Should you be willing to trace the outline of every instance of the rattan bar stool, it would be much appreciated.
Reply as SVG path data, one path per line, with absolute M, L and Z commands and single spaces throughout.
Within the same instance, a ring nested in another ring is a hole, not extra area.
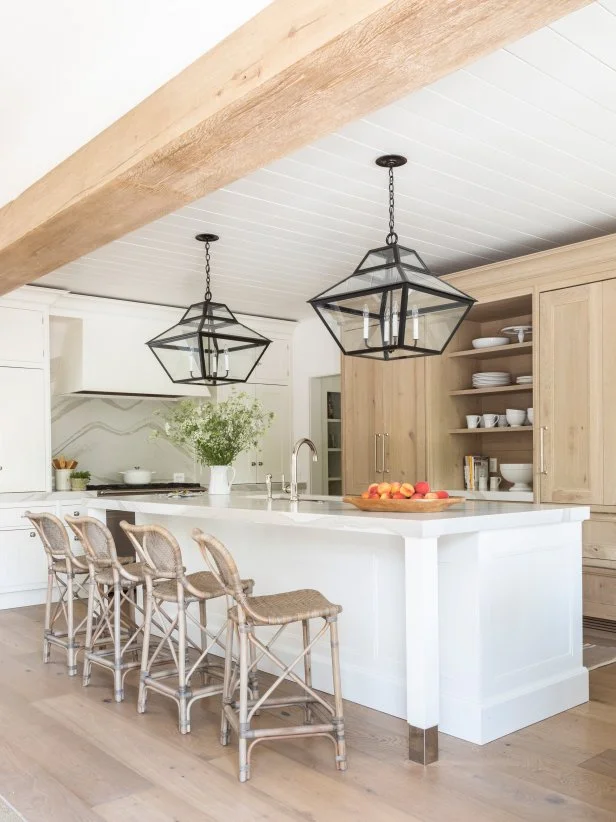
M 76 624 L 74 603 L 80 602 L 85 606 L 87 599 L 86 579 L 89 573 L 86 557 L 82 554 L 73 554 L 68 534 L 61 520 L 51 513 L 27 511 L 23 517 L 29 519 L 41 540 L 47 557 L 48 570 L 43 643 L 43 662 L 49 662 L 51 645 L 55 645 L 66 651 L 68 675 L 73 677 L 77 672 L 76 660 L 78 652 L 85 645 L 85 634 L 86 616 Z M 64 616 L 64 630 L 59 630 L 57 623 Z M 58 592 L 58 598 L 54 604 L 54 587 Z
M 133 544 L 146 570 L 145 627 L 138 704 L 138 712 L 145 713 L 148 688 L 176 700 L 179 713 L 179 729 L 182 734 L 190 732 L 190 714 L 193 704 L 198 700 L 222 693 L 223 666 L 222 659 L 212 653 L 216 646 L 225 651 L 224 639 L 225 625 L 215 634 L 208 627 L 206 606 L 208 601 L 225 595 L 225 591 L 211 572 L 203 571 L 186 575 L 179 544 L 173 535 L 165 528 L 155 525 L 135 526 L 121 521 L 121 526 Z M 154 671 L 153 667 L 159 660 L 159 655 L 166 646 L 174 661 L 170 667 Z M 243 591 L 252 593 L 253 581 L 248 579 L 238 583 Z M 203 684 L 199 687 L 193 687 L 195 674 L 203 674 Z M 189 606 L 198 602 L 198 619 L 190 612 Z M 166 629 L 156 635 L 151 629 L 157 625 L 165 625 Z M 258 685 L 255 674 L 252 679 L 252 692 L 256 696 Z M 177 632 L 177 649 L 171 639 Z M 192 626 L 194 639 L 187 634 Z M 150 645 L 155 643 L 156 647 L 150 653 Z
M 86 516 L 79 517 L 65 516 L 66 521 L 81 541 L 88 561 L 90 573 L 83 676 L 83 686 L 89 685 L 93 663 L 112 672 L 114 677 L 114 698 L 117 703 L 124 700 L 124 682 L 127 674 L 141 665 L 141 639 L 144 629 L 142 619 L 138 625 L 136 617 L 145 614 L 137 599 L 137 590 L 145 584 L 144 566 L 138 562 L 123 563 L 118 557 L 113 537 L 106 525 L 97 519 Z
M 226 592 L 237 603 L 228 612 L 221 738 L 221 744 L 228 745 L 230 725 L 239 737 L 239 780 L 245 783 L 250 777 L 251 751 L 259 741 L 302 736 L 323 736 L 331 739 L 334 745 L 337 770 L 345 771 L 347 766 L 340 673 L 337 619 L 342 610 L 341 606 L 332 604 L 316 590 L 306 589 L 265 596 L 253 597 L 243 589 L 236 564 L 228 549 L 215 538 L 195 528 L 192 534 L 209 566 L 214 570 Z M 311 651 L 315 643 L 329 631 L 330 636 L 334 699 L 333 706 L 312 688 L 311 665 Z M 293 705 L 304 705 L 305 724 L 290 727 L 252 728 L 252 720 L 259 710 Z M 303 649 L 288 665 L 273 653 L 272 647 L 290 624 L 302 622 Z M 249 677 L 264 656 L 282 671 L 263 695 L 255 698 L 249 692 Z M 284 680 L 291 680 L 303 689 L 303 696 L 272 697 L 273 693 Z M 266 626 L 278 627 L 273 636 L 265 643 L 256 636 L 255 629 Z M 309 623 L 310 619 L 323 619 L 323 624 L 314 637 L 310 638 Z M 235 665 L 232 653 L 234 635 L 239 641 L 239 662 Z M 293 669 L 303 661 L 304 679 L 299 678 Z M 239 701 L 234 698 L 239 687 Z

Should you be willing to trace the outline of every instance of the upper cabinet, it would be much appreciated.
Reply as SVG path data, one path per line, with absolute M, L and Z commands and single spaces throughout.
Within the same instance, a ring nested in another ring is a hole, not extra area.
M 28 367 L 43 367 L 46 351 L 46 335 L 47 331 L 45 314 L 40 310 L 4 306 L 0 306 L 0 365 L 6 365 Z
M 49 479 L 49 457 L 47 449 L 49 414 L 46 398 L 48 393 L 46 388 L 47 374 L 44 369 L 0 367 L 0 460 L 0 493 L 47 490 Z
M 542 502 L 604 504 L 604 464 L 610 463 L 610 455 L 603 450 L 608 443 L 603 438 L 614 439 L 604 421 L 604 389 L 613 395 L 614 389 L 609 387 L 610 369 L 609 364 L 613 359 L 614 331 L 608 308 L 614 308 L 616 297 L 615 283 L 610 281 L 544 293 L 540 297 L 540 421 L 539 466 Z M 616 490 L 614 469 L 610 468 L 612 496 Z M 607 297 L 609 306 L 603 305 Z

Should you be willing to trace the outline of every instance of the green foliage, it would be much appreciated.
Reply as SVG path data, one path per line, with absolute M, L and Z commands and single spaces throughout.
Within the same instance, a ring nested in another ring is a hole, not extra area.
M 244 393 L 234 394 L 221 403 L 186 400 L 179 403 L 167 414 L 160 413 L 164 418 L 164 432 L 154 432 L 154 436 L 164 436 L 175 444 L 187 446 L 193 450 L 198 461 L 206 465 L 230 465 L 240 453 L 249 449 L 258 448 L 275 415 L 265 410 L 262 403 Z
M 88 471 L 73 471 L 70 476 L 71 479 L 82 479 L 89 480 L 91 477 L 91 473 Z

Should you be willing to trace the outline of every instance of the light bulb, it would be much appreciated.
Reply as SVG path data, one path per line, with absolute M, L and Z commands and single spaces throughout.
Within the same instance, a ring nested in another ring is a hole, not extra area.
M 363 337 L 364 341 L 368 341 L 369 337 L 369 310 L 367 305 L 364 305 L 363 312 Z
M 419 339 L 419 312 L 416 306 L 412 308 L 413 332 L 413 339 L 416 343 Z

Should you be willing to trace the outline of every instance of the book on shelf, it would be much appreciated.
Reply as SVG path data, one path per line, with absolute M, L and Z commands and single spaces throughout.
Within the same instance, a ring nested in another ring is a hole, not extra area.
M 479 490 L 479 482 L 480 478 L 485 479 L 487 484 L 489 476 L 489 457 L 481 455 L 468 455 L 464 457 L 464 480 L 466 491 Z

